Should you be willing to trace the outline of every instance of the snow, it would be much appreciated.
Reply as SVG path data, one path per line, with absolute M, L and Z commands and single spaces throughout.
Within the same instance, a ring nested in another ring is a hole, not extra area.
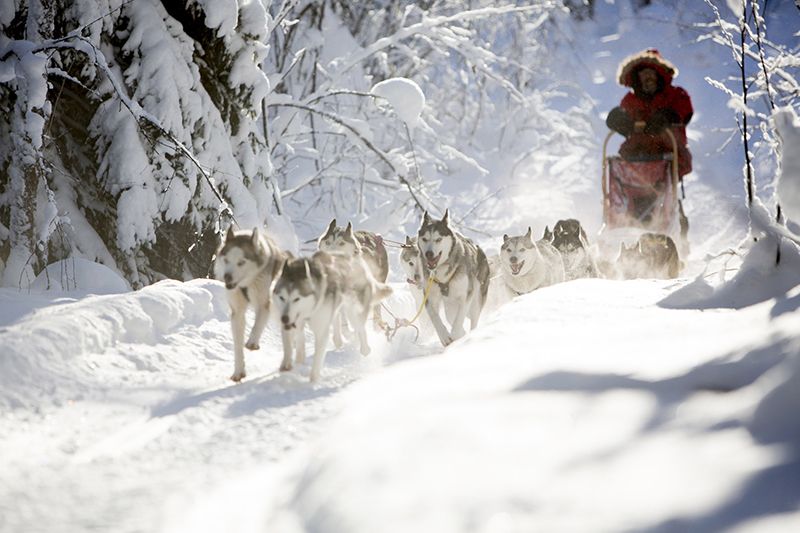
M 788 218 L 800 224 L 800 150 L 793 149 L 800 146 L 800 119 L 794 109 L 789 107 L 778 109 L 773 115 L 773 119 L 777 133 L 783 147 L 777 191 L 782 207 Z
M 251 377 L 242 385 L 229 385 L 231 347 L 224 288 L 218 281 L 160 282 L 138 291 L 101 296 L 72 291 L 32 292 L 23 299 L 6 289 L 0 296 L 19 316 L 4 316 L 0 365 L 0 482 L 0 514 L 8 531 L 81 531 L 110 526 L 119 531 L 219 531 L 220 524 L 235 524 L 240 532 L 271 531 L 556 531 L 687 530 L 788 531 L 800 524 L 796 497 L 800 488 L 797 407 L 800 370 L 800 278 L 795 268 L 794 288 L 742 308 L 685 297 L 680 309 L 668 304 L 669 297 L 691 286 L 690 280 L 575 280 L 519 297 L 487 316 L 479 329 L 442 352 L 431 336 L 414 345 L 412 330 L 404 330 L 390 343 L 371 332 L 374 353 L 364 359 L 354 346 L 330 351 L 319 385 L 307 384 L 308 365 L 289 373 L 277 373 L 282 351 L 276 327 L 266 330 L 260 351 L 247 354 Z M 397 284 L 390 305 L 399 316 L 410 316 L 414 309 L 405 286 Z M 776 292 L 771 274 L 754 268 L 747 285 L 767 293 Z M 772 255 L 767 248 L 750 253 L 758 264 Z M 101 285 L 116 278 L 107 272 L 93 277 Z
M 385 99 L 400 119 L 411 129 L 418 123 L 420 116 L 425 104 L 425 96 L 418 84 L 412 80 L 405 78 L 390 78 L 374 85 L 371 90 L 371 93 Z
M 196 0 L 205 14 L 205 23 L 208 28 L 213 29 L 217 29 L 217 35 L 221 37 L 231 35 L 236 27 L 239 15 L 237 0 Z
M 689 130 L 696 170 L 686 179 L 692 250 L 684 277 L 677 280 L 578 280 L 549 287 L 487 308 L 479 328 L 444 350 L 425 326 L 418 341 L 407 327 L 390 341 L 370 331 L 371 356 L 362 358 L 355 346 L 329 350 L 319 384 L 308 384 L 308 364 L 288 373 L 278 372 L 282 351 L 277 325 L 267 327 L 258 350 L 246 354 L 249 377 L 240 385 L 231 384 L 232 344 L 224 286 L 216 280 L 163 281 L 133 292 L 115 270 L 78 258 L 53 264 L 24 290 L 0 288 L 0 531 L 51 532 L 341 532 L 718 531 L 770 533 L 800 530 L 800 257 L 796 245 L 779 237 L 769 210 L 758 202 L 751 222 L 743 211 L 739 147 L 719 149 L 726 125 L 733 127 L 728 98 L 703 78 L 725 79 L 729 52 L 671 30 L 657 47 L 681 67 L 680 84 L 691 93 L 697 112 Z M 499 152 L 495 161 L 462 160 L 479 177 L 452 182 L 453 199 L 472 206 L 509 179 L 514 202 L 502 205 L 510 234 L 514 224 L 553 224 L 555 218 L 577 212 L 592 231 L 599 223 L 595 152 L 570 135 L 572 122 L 563 122 L 548 141 L 553 150 L 512 161 Z M 587 27 L 577 50 L 591 66 L 584 74 L 596 109 L 543 110 L 542 118 L 589 114 L 595 122 L 623 96 L 613 77 L 619 59 L 651 45 L 652 27 L 637 27 L 630 1 L 595 2 L 605 26 Z M 130 114 L 115 101 L 104 117 L 117 133 L 102 172 L 117 164 L 108 191 L 119 196 L 122 245 L 152 238 L 148 217 L 159 216 L 151 176 L 141 176 L 145 155 L 132 132 Z M 259 181 L 242 187 L 235 155 L 218 116 L 192 147 L 237 205 L 236 218 L 246 227 L 264 220 L 272 192 Z M 423 130 L 424 93 L 412 80 L 396 78 L 374 85 L 402 120 Z M 800 166 L 796 150 L 784 150 L 777 191 L 788 218 L 798 221 Z M 238 9 L 262 20 L 257 3 L 202 1 L 210 28 L 232 35 Z M 84 256 L 113 264 L 113 259 L 78 211 L 68 213 Z M 397 275 L 395 250 L 390 250 L 394 293 L 386 305 L 399 318 L 416 313 L 415 299 Z M 404 217 L 390 201 L 359 221 L 364 225 L 403 231 Z M 287 217 L 265 217 L 283 247 L 297 254 L 302 244 Z M 797 112 L 785 108 L 774 116 L 784 147 L 797 145 Z M 647 9 L 648 21 L 674 19 L 675 13 L 657 4 Z M 757 240 L 727 255 L 725 249 L 741 243 L 750 223 Z M 151 71 L 155 89 L 164 89 L 163 72 Z M 374 50 L 399 41 L 399 36 L 376 44 Z M 425 118 L 433 123 L 439 110 L 428 109 Z M 217 205 L 203 182 L 209 206 Z M 195 78 L 180 72 L 181 84 Z
M 47 266 L 44 271 L 40 273 L 30 285 L 30 289 L 37 292 L 49 290 L 65 292 L 79 289 L 83 292 L 95 294 L 115 294 L 127 292 L 131 290 L 130 286 L 120 274 L 101 264 L 79 258 L 70 258 L 72 259 L 58 261 Z

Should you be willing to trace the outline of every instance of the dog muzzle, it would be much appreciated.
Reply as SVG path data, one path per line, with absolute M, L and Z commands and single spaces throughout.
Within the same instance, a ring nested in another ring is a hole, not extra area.
M 426 259 L 426 264 L 429 270 L 434 270 L 437 266 L 442 254 L 441 255 L 441 251 L 435 258 L 431 259 L 430 260 Z
M 509 264 L 510 269 L 512 274 L 515 275 L 519 275 L 520 272 L 526 261 L 522 261 L 518 263 L 513 263 Z

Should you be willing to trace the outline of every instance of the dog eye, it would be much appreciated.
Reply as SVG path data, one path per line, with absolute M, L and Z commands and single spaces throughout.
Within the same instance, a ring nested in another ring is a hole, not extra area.
M 338 244 L 340 247 L 345 245 L 345 243 L 343 242 L 339 242 Z
M 242 267 L 240 266 L 244 266 L 245 262 L 244 260 L 241 260 L 237 262 L 237 266 Z
M 285 302 L 285 300 L 284 296 L 280 295 L 278 297 L 281 302 Z
M 410 266 L 414 266 L 414 262 L 413 261 L 409 261 L 408 263 Z
M 295 297 L 292 301 L 292 303 L 296 303 L 299 302 L 300 298 L 299 297 Z
M 435 242 L 438 243 L 440 243 L 442 240 L 442 238 L 437 238 Z

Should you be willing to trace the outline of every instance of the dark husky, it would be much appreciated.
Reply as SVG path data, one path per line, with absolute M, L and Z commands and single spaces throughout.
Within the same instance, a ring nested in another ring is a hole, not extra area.
M 635 244 L 628 246 L 624 243 L 620 243 L 620 250 L 617 262 L 617 267 L 623 279 L 630 279 L 646 277 L 668 279 L 677 278 L 683 265 L 679 258 L 676 246 L 672 238 L 664 234 L 650 233 L 643 233 Z
M 591 252 L 586 233 L 579 221 L 575 219 L 563 219 L 556 223 L 551 233 L 547 227 L 545 231 L 544 240 L 548 240 L 561 254 L 564 264 L 567 281 L 580 278 L 590 278 L 599 277 L 599 271 L 595 260 Z

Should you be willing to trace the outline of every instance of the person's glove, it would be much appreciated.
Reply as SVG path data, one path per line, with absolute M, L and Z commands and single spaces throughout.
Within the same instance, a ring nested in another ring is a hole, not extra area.
M 667 127 L 674 123 L 679 122 L 679 118 L 676 112 L 670 109 L 660 109 L 655 111 L 645 126 L 644 133 L 651 135 L 661 134 Z
M 627 137 L 634 131 L 634 122 L 630 116 L 620 107 L 614 107 L 609 113 L 606 119 L 606 124 L 608 128 L 617 132 Z

